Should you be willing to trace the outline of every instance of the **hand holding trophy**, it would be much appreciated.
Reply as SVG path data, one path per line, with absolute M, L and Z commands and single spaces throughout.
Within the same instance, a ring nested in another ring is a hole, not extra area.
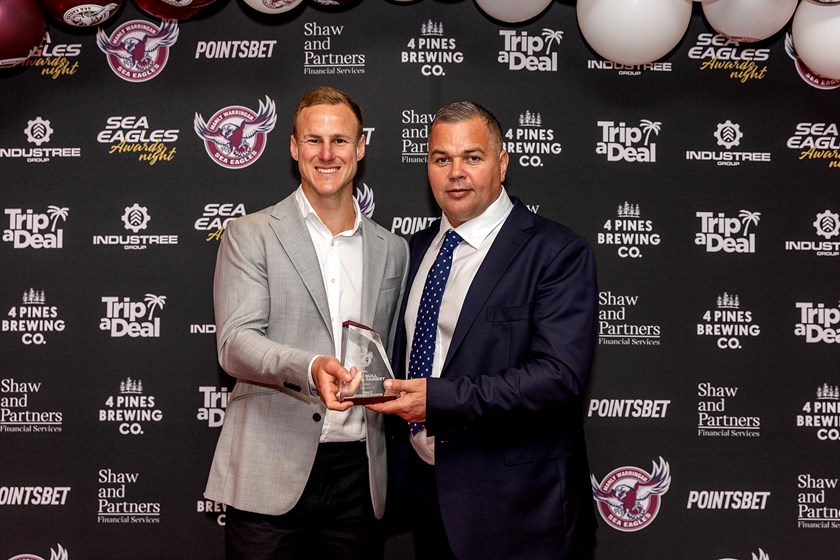
M 400 396 L 398 392 L 384 389 L 384 380 L 394 378 L 385 349 L 382 344 L 379 334 L 369 327 L 352 321 L 346 321 L 342 324 L 341 361 L 344 367 L 348 369 L 353 377 L 349 382 L 342 382 L 339 388 L 338 401 L 352 400 L 354 404 L 369 404 L 394 399 Z

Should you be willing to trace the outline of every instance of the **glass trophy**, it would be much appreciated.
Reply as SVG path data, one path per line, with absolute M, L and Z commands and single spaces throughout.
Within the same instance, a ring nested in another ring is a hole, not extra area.
M 394 399 L 400 396 L 398 392 L 384 389 L 384 380 L 394 378 L 385 349 L 378 333 L 369 327 L 352 321 L 345 321 L 342 325 L 341 350 L 341 362 L 353 375 L 351 382 L 340 382 L 338 401 L 350 400 L 359 404 L 369 404 Z

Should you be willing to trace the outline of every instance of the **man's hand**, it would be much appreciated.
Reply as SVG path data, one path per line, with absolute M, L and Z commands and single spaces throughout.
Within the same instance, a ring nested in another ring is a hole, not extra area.
M 337 398 L 340 384 L 343 380 L 346 383 L 353 380 L 353 376 L 334 356 L 320 356 L 314 360 L 311 370 L 311 374 L 321 399 L 328 409 L 338 411 L 345 411 L 353 406 L 353 402 L 349 401 L 339 402 Z
M 405 380 L 386 380 L 384 384 L 385 388 L 400 391 L 400 397 L 394 400 L 364 406 L 375 412 L 386 414 L 396 414 L 408 422 L 421 422 L 426 420 L 426 378 Z

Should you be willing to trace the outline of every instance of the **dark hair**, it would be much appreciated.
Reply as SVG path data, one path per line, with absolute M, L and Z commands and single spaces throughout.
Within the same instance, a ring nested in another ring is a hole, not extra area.
M 292 134 L 296 136 L 297 130 L 297 123 L 300 113 L 307 108 L 318 105 L 346 105 L 354 114 L 358 122 L 358 132 L 357 137 L 361 137 L 363 130 L 363 122 L 361 109 L 355 101 L 347 94 L 337 89 L 327 86 L 321 86 L 313 89 L 306 93 L 296 105 L 294 113 L 294 120 Z
M 497 152 L 501 151 L 503 144 L 503 138 L 501 126 L 497 118 L 488 110 L 482 106 L 476 103 L 468 101 L 461 101 L 446 105 L 440 108 L 436 114 L 432 124 L 432 128 L 439 122 L 451 124 L 459 123 L 470 120 L 474 118 L 480 118 L 485 124 L 490 134 L 490 138 L 492 146 Z

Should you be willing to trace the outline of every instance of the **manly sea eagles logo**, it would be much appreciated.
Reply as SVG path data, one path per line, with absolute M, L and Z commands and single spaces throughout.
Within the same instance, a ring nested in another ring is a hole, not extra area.
M 659 464 L 653 463 L 652 473 L 648 473 L 636 467 L 626 466 L 618 468 L 609 473 L 600 483 L 591 475 L 593 497 L 598 503 L 598 510 L 605 521 L 615 529 L 626 532 L 634 532 L 642 529 L 652 522 L 658 513 L 660 496 L 668 491 L 671 480 L 668 463 L 660 457 Z
M 69 557 L 67 550 L 63 548 L 61 544 L 57 544 L 57 551 L 50 548 L 50 560 L 67 560 Z M 45 560 L 43 557 L 32 554 L 22 554 L 11 557 L 9 560 Z
M 357 189 L 357 193 L 355 195 L 357 202 L 363 215 L 368 218 L 372 218 L 375 208 L 374 194 L 371 188 L 363 182 L 362 187 Z
M 159 28 L 149 21 L 133 20 L 120 25 L 109 38 L 101 28 L 97 32 L 97 46 L 106 54 L 110 68 L 120 77 L 129 82 L 143 82 L 154 78 L 165 66 L 169 56 L 169 47 L 175 44 L 179 33 L 176 21 L 164 20 Z
M 798 54 L 794 45 L 791 32 L 787 31 L 785 39 L 785 50 L 789 57 L 794 61 L 796 69 L 801 79 L 813 87 L 822 90 L 831 90 L 840 87 L 840 80 L 822 77 L 814 73 L 801 59 Z
M 199 113 L 195 113 L 194 128 L 198 136 L 203 139 L 207 153 L 217 164 L 230 169 L 239 169 L 249 166 L 257 160 L 264 150 L 266 143 L 266 135 L 274 128 L 276 121 L 275 103 L 266 96 L 265 103 L 259 101 L 259 109 L 255 112 L 248 108 L 240 106 L 229 106 L 218 111 L 206 122 Z

